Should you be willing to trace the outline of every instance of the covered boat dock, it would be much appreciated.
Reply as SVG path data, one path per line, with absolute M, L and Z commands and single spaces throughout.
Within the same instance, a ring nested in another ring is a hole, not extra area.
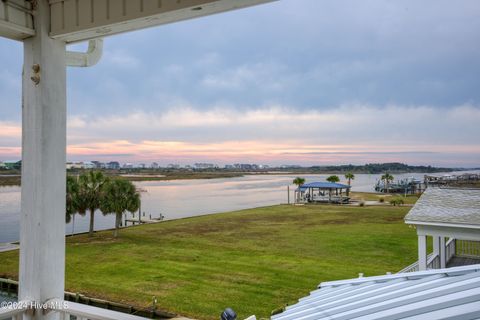
M 350 198 L 349 194 L 351 186 L 343 184 L 338 183 L 326 182 L 311 182 L 313 183 L 304 184 L 299 187 L 295 192 L 295 198 L 297 203 L 336 203 L 340 204 L 349 203 Z

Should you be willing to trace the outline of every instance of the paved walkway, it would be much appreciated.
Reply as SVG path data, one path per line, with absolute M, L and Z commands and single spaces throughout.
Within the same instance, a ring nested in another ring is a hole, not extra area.
M 0 252 L 3 252 L 15 250 L 19 249 L 19 245 L 18 244 L 8 243 L 0 243 Z

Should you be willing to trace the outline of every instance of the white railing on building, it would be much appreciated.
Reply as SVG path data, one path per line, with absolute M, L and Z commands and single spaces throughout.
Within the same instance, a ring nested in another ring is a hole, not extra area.
M 427 269 L 435 269 L 440 268 L 440 258 L 438 254 L 437 254 L 432 253 L 427 256 Z M 419 271 L 419 262 L 417 261 L 399 271 L 398 273 L 403 273 L 414 272 Z
M 480 258 L 480 241 L 462 240 L 456 240 L 456 242 L 455 247 L 456 245 L 455 255 L 462 257 L 473 258 Z
M 455 238 L 451 238 L 446 242 L 445 247 L 446 263 L 448 263 L 456 254 L 456 242 L 457 242 Z
M 20 302 L 10 303 L 5 307 L 0 309 L 0 320 L 8 320 L 6 319 L 19 320 L 30 319 L 31 315 L 36 312 L 51 313 L 49 312 L 57 313 L 62 320 L 70 320 L 72 316 L 78 320 L 146 320 L 146 318 L 105 309 L 95 307 L 68 301 L 52 300 L 42 305 L 37 305 L 31 302 L 26 301 Z
M 480 259 L 480 241 L 463 240 L 459 240 L 454 238 L 450 238 L 445 244 L 445 260 L 447 264 L 454 256 L 460 257 L 473 258 Z M 427 258 L 427 269 L 437 269 L 441 268 L 441 263 L 440 256 L 434 253 L 430 253 Z M 419 264 L 417 260 L 416 262 L 410 265 L 398 272 L 398 273 L 402 273 L 419 271 Z

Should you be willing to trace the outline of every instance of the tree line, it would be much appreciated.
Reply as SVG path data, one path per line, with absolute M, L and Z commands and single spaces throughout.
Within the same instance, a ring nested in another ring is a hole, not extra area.
M 293 180 L 293 184 L 297 185 L 299 187 L 305 184 L 306 179 L 301 177 L 297 177 Z M 328 177 L 327 176 L 326 181 L 333 183 L 337 183 L 340 182 L 340 179 L 338 175 L 332 175 Z M 351 181 L 355 179 L 355 175 L 353 173 L 349 172 L 348 172 L 344 175 L 348 182 L 349 187 L 351 185 Z
M 127 180 L 118 177 L 112 178 L 106 177 L 101 171 L 90 171 L 77 176 L 67 176 L 66 211 L 66 222 L 74 221 L 76 213 L 85 216 L 88 211 L 90 215 L 89 232 L 89 237 L 93 237 L 94 229 L 95 211 L 100 210 L 104 215 L 111 214 L 116 214 L 115 222 L 114 237 L 118 237 L 118 231 L 121 225 L 122 215 L 126 212 L 134 212 L 138 210 L 140 205 L 140 194 L 133 183 Z
M 394 180 L 394 176 L 387 172 L 387 173 L 383 174 L 380 179 L 384 182 L 386 186 L 387 192 L 388 193 L 390 183 Z M 297 185 L 299 187 L 305 184 L 305 179 L 301 177 L 297 177 L 293 180 L 293 184 Z M 327 176 L 326 181 L 333 183 L 337 183 L 340 182 L 340 178 L 336 175 L 332 175 L 328 177 Z M 349 187 L 351 184 L 351 180 L 355 180 L 355 176 L 352 172 L 348 172 L 344 175 L 347 180 Z

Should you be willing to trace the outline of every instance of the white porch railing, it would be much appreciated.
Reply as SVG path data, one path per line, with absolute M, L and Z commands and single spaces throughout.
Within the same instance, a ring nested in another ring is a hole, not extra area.
M 456 240 L 456 249 L 455 253 L 457 256 L 464 257 L 476 258 L 480 258 L 480 241 L 479 241 L 478 241 Z
M 70 320 L 72 315 L 76 320 L 146 320 L 146 318 L 95 307 L 68 301 L 56 300 L 52 300 L 42 305 L 40 305 L 27 301 L 8 303 L 7 307 L 0 309 L 0 320 L 5 320 L 9 319 L 18 320 L 31 319 L 31 316 L 36 312 L 41 312 L 45 313 L 53 312 L 58 314 L 60 320 Z
M 451 238 L 446 242 L 445 247 L 446 263 L 448 263 L 456 254 L 456 244 L 457 242 L 455 238 Z
M 461 257 L 474 258 L 480 258 L 480 241 L 460 240 L 454 238 L 450 238 L 445 245 L 445 260 L 446 264 L 455 256 Z M 440 258 L 439 254 L 430 253 L 427 258 L 427 269 L 438 269 L 441 267 Z M 402 273 L 419 271 L 418 260 L 416 262 L 399 271 L 399 273 Z
M 436 269 L 440 268 L 440 258 L 438 254 L 437 254 L 432 253 L 427 256 L 427 269 Z M 414 272 L 419 271 L 419 265 L 418 261 L 417 261 L 412 264 L 401 270 L 397 273 L 403 273 Z

